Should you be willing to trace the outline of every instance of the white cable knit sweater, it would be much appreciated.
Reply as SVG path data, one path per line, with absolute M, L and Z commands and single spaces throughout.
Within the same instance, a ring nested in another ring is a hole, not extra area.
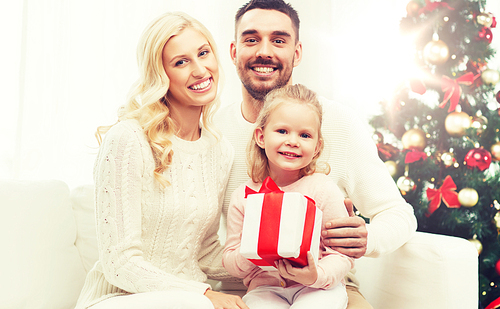
M 233 149 L 225 137 L 218 140 L 204 129 L 198 141 L 185 141 L 176 137 L 172 139 L 174 152 L 172 166 L 164 173 L 172 186 L 162 188 L 154 178 L 153 170 L 155 166 L 152 152 L 141 127 L 136 120 L 126 120 L 112 127 L 105 137 L 97 158 L 94 169 L 96 204 L 96 219 L 99 254 L 99 260 L 88 274 L 76 308 L 84 308 L 110 297 L 123 294 L 178 289 L 204 293 L 210 286 L 204 282 L 207 278 L 220 280 L 230 277 L 221 264 L 222 250 L 217 234 L 221 212 L 223 196 L 233 158 Z

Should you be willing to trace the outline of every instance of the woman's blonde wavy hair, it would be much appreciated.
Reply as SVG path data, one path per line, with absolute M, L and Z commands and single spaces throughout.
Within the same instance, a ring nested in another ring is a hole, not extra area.
M 301 103 L 307 105 L 317 113 L 319 121 L 318 136 L 318 143 L 319 145 L 317 154 L 313 157 L 311 162 L 305 167 L 300 170 L 300 176 L 310 175 L 316 172 L 321 172 L 327 174 L 330 172 L 330 165 L 326 162 L 319 163 L 318 159 L 323 151 L 324 147 L 324 140 L 321 132 L 322 118 L 322 107 L 317 97 L 316 93 L 300 84 L 289 85 L 279 88 L 273 90 L 266 95 L 263 106 L 256 121 L 256 125 L 251 139 L 247 147 L 247 153 L 248 173 L 252 180 L 257 183 L 263 182 L 265 178 L 269 176 L 269 163 L 264 149 L 257 144 L 255 131 L 258 127 L 264 130 L 269 120 L 271 114 L 279 107 L 283 104 L 288 102 Z
M 170 185 L 163 174 L 172 162 L 173 153 L 171 139 L 175 132 L 176 127 L 170 115 L 169 103 L 166 97 L 169 87 L 170 81 L 163 67 L 162 55 L 164 47 L 171 37 L 178 35 L 186 28 L 192 28 L 199 31 L 207 40 L 217 61 L 219 69 L 219 85 L 222 85 L 223 75 L 215 42 L 209 30 L 195 19 L 182 12 L 169 12 L 159 16 L 149 24 L 142 34 L 137 47 L 137 57 L 139 77 L 130 89 L 126 102 L 118 111 L 118 122 L 128 119 L 137 119 L 144 130 L 152 150 L 156 165 L 154 172 L 155 177 L 163 186 Z M 213 116 L 220 104 L 220 97 L 219 92 L 214 101 L 202 108 L 201 125 L 217 137 L 220 136 L 212 124 Z M 99 145 L 102 141 L 102 136 L 113 126 L 99 126 L 96 133 Z

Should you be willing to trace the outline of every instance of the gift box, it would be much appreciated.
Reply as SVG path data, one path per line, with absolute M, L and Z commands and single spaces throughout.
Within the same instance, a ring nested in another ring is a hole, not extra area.
M 310 251 L 317 262 L 319 252 L 322 217 L 322 211 L 316 207 L 312 199 L 297 192 L 282 192 L 276 184 L 269 177 L 264 181 L 259 193 L 247 188 L 245 213 L 241 241 L 240 254 L 258 266 L 266 270 L 275 269 L 275 261 L 282 259 L 288 259 L 295 267 L 302 267 L 307 265 L 307 252 Z

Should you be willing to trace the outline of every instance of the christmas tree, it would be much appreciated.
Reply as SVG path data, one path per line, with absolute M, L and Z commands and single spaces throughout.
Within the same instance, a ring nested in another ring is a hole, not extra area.
M 391 98 L 382 103 L 382 114 L 372 118 L 370 122 L 375 131 L 374 138 L 379 150 L 379 155 L 386 164 L 404 197 L 414 208 L 420 231 L 468 238 L 476 247 L 479 255 L 479 308 L 500 308 L 500 176 L 500 91 L 496 92 L 494 87 L 499 86 L 500 74 L 498 69 L 487 65 L 496 52 L 490 46 L 492 39 L 491 28 L 496 27 L 496 20 L 492 13 L 485 11 L 485 0 L 443 0 L 439 2 L 412 0 L 407 4 L 407 16 L 401 19 L 400 28 L 402 35 L 412 38 L 415 75 L 404 81 Z

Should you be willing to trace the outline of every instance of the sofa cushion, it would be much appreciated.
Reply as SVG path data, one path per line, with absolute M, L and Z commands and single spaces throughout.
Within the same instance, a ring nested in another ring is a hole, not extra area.
M 77 249 L 75 245 L 76 235 L 76 224 L 70 204 L 69 189 L 64 182 L 53 180 L 47 181 L 0 181 L 0 237 L 3 251 L 0 257 L 0 302 L 2 308 L 45 308 L 49 309 L 60 308 L 73 308 L 85 279 L 85 272 Z

